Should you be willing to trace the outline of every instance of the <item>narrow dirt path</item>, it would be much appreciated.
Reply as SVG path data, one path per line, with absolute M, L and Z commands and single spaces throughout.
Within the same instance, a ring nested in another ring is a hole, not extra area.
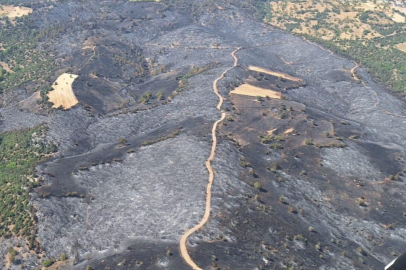
M 203 217 L 199 224 L 198 224 L 191 229 L 186 232 L 182 236 L 180 240 L 180 251 L 182 256 L 186 263 L 190 266 L 195 270 L 204 270 L 197 265 L 190 256 L 187 249 L 187 241 L 188 237 L 203 227 L 207 222 L 210 216 L 211 208 L 211 191 L 214 179 L 214 172 L 211 164 L 215 156 L 216 149 L 217 145 L 217 137 L 216 135 L 218 124 L 223 121 L 226 115 L 226 112 L 221 112 L 221 118 L 214 123 L 212 130 L 212 141 L 213 139 L 210 155 L 205 164 L 207 169 L 209 173 L 209 177 L 208 182 L 206 193 L 206 199 L 205 212 Z M 237 66 L 238 62 L 237 56 L 235 54 L 242 48 L 238 48 L 230 54 L 234 59 L 234 65 L 222 73 L 220 77 L 216 79 L 213 83 L 213 89 L 214 93 L 219 97 L 219 101 L 216 107 L 220 111 L 224 100 L 218 90 L 218 82 L 225 77 L 228 72 Z
M 376 91 L 374 90 L 370 87 L 366 85 L 364 81 L 359 79 L 356 75 L 356 71 L 360 66 L 361 65 L 355 62 L 355 67 L 351 69 L 351 72 L 353 76 L 357 81 L 361 81 L 362 84 L 373 93 L 376 99 L 376 103 L 374 105 L 375 108 L 384 113 L 391 116 L 396 117 L 402 118 L 406 118 L 406 116 L 404 115 L 395 114 L 385 110 L 380 107 L 380 99 Z
M 88 60 L 79 70 L 80 71 L 86 66 L 90 63 L 90 62 L 96 55 L 96 47 L 94 44 L 92 48 L 93 53 Z
M 362 84 L 374 94 L 376 98 L 376 102 L 374 105 L 375 108 L 384 113 L 391 116 L 396 117 L 402 118 L 406 118 L 406 116 L 404 115 L 395 114 L 385 110 L 380 107 L 380 99 L 376 91 L 374 90 L 370 87 L 366 85 L 364 81 L 357 77 L 356 72 L 356 71 L 360 66 L 360 64 L 354 61 L 355 66 L 350 70 L 351 73 L 353 77 L 356 81 L 361 81 Z M 323 50 L 330 53 L 332 55 L 334 55 L 334 54 L 331 50 L 327 49 L 316 43 L 314 43 L 310 41 L 305 38 L 303 38 L 304 40 L 310 44 L 317 46 Z M 334 56 L 341 58 L 342 59 L 347 59 L 343 57 L 338 55 Z
M 350 72 L 351 72 L 353 78 L 357 81 L 361 80 L 357 77 L 356 71 L 360 66 L 360 64 L 356 62 L 355 61 L 355 66 L 352 68 Z

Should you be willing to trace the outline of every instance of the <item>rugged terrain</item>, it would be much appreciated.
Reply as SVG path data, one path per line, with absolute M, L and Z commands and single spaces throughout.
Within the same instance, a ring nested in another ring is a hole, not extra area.
M 12 132 L 40 126 L 47 126 L 45 143 L 58 146 L 44 162 L 37 164 L 34 180 L 37 184 L 29 186 L 34 225 L 28 235 L 36 237 L 33 245 L 17 231 L 2 238 L 0 248 L 2 267 L 12 269 L 35 269 L 56 261 L 49 269 L 190 269 L 180 254 L 179 241 L 182 235 L 201 221 L 205 210 L 208 173 L 205 164 L 212 146 L 212 126 L 225 112 L 225 119 L 218 125 L 216 154 L 212 164 L 214 175 L 211 216 L 205 226 L 187 239 L 188 252 L 195 263 L 203 269 L 380 269 L 405 249 L 406 237 L 404 180 L 406 137 L 404 130 L 406 119 L 405 102 L 374 81 L 366 69 L 313 43 L 256 20 L 248 1 L 164 1 L 160 2 L 94 1 L 65 1 L 39 2 L 24 0 L 0 2 L 24 5 L 34 10 L 24 18 L 40 35 L 33 50 L 44 51 L 53 64 L 37 80 L 26 79 L 15 88 L 3 83 L 0 132 Z M 59 77 L 64 73 L 78 75 L 71 86 L 79 104 L 69 109 L 53 108 L 46 97 Z M 275 96 L 255 96 L 229 93 L 244 84 L 274 91 Z M 213 82 L 229 69 L 225 77 L 218 81 L 218 90 L 224 101 L 220 112 L 216 107 L 219 100 L 213 89 Z M 238 64 L 233 68 L 234 60 L 231 53 L 237 49 Z

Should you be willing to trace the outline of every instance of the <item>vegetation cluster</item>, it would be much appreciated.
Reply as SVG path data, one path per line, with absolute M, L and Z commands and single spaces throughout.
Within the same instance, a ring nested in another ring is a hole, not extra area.
M 55 144 L 47 142 L 45 136 L 47 130 L 45 126 L 39 126 L 33 128 L 10 132 L 0 134 L 0 237 L 23 236 L 28 237 L 31 246 L 34 246 L 35 236 L 35 221 L 34 216 L 35 210 L 31 204 L 29 204 L 30 198 L 29 192 L 40 184 L 40 179 L 35 177 L 35 166 L 39 163 L 49 158 L 49 156 L 57 150 Z
M 401 50 L 399 44 L 406 42 L 406 15 L 400 10 L 390 5 L 390 2 L 381 3 L 362 1 L 311 0 L 301 1 L 286 0 L 284 1 L 260 1 L 259 9 L 257 13 L 266 22 L 286 30 L 303 36 L 307 39 L 322 44 L 333 52 L 350 57 L 368 68 L 375 78 L 404 94 L 406 93 L 406 52 Z

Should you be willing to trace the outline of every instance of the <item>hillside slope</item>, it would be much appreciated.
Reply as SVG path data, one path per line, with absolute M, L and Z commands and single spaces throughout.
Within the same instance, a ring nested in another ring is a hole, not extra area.
M 14 233 L 0 242 L 1 256 L 10 258 L 10 246 L 16 250 L 14 261 L 0 260 L 11 269 L 36 269 L 44 259 L 58 260 L 65 253 L 67 258 L 55 263 L 50 269 L 189 269 L 179 252 L 179 241 L 182 235 L 201 221 L 205 210 L 208 172 L 204 166 L 210 155 L 213 125 L 225 112 L 225 120 L 218 125 L 216 154 L 212 164 L 214 175 L 211 201 L 212 209 L 208 223 L 188 238 L 187 247 L 193 261 L 203 269 L 381 269 L 403 250 L 406 240 L 404 179 L 406 110 L 404 102 L 386 91 L 374 81 L 364 68 L 315 44 L 257 20 L 246 1 L 163 1 L 159 2 L 95 1 L 63 1 L 38 3 L 26 0 L 20 2 L 34 10 L 23 21 L 8 25 L 12 29 L 24 23 L 36 34 L 34 51 L 45 51 L 53 64 L 36 80 L 24 79 L 15 87 L 6 86 L 2 95 L 0 132 L 13 131 L 42 125 L 47 126 L 46 141 L 56 145 L 58 150 L 36 167 L 35 184 L 30 186 L 31 203 L 36 210 L 34 221 L 36 246 L 30 246 L 29 239 Z M 78 76 L 71 85 L 79 104 L 67 110 L 53 108 L 46 97 L 59 77 L 66 73 Z M 220 98 L 213 92 L 213 82 L 229 69 L 226 76 L 218 81 L 218 91 L 225 100 L 219 112 L 216 107 Z M 237 49 L 238 66 L 233 67 L 235 59 L 230 54 Z

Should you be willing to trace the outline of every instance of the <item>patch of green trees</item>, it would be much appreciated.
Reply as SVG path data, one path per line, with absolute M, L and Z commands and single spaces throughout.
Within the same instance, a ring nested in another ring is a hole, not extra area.
M 33 242 L 36 236 L 31 234 L 35 230 L 34 223 L 34 210 L 31 204 L 29 204 L 30 198 L 29 192 L 35 187 L 39 185 L 39 182 L 34 180 L 35 171 L 35 167 L 38 163 L 46 160 L 50 154 L 56 151 L 56 145 L 45 141 L 46 126 L 39 126 L 33 128 L 10 132 L 0 134 L 0 240 L 2 236 L 6 238 L 13 236 L 25 236 Z
M 9 91 L 29 81 L 47 81 L 51 75 L 52 69 L 56 65 L 43 49 L 38 48 L 39 41 L 49 29 L 44 29 L 42 32 L 35 28 L 32 19 L 28 16 L 17 18 L 14 24 L 6 17 L 0 18 L 0 38 L 2 45 L 0 52 L 0 61 L 8 65 L 11 70 L 7 71 L 0 66 L 0 93 Z

